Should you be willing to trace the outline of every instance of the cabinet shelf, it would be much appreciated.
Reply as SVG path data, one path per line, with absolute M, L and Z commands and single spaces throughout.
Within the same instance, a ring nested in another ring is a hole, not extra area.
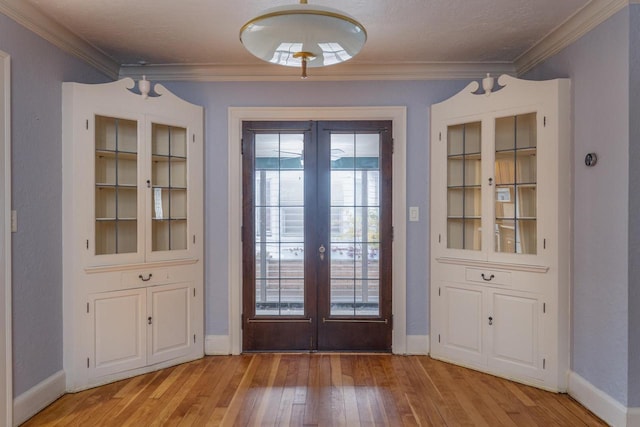
M 481 189 L 481 184 L 476 184 L 472 185 L 463 185 L 447 186 L 447 189 L 453 190 L 472 189 Z
M 133 217 L 120 217 L 116 218 L 112 217 L 98 217 L 97 216 L 96 221 L 102 222 L 117 221 L 137 221 L 137 218 Z
M 521 182 L 523 183 L 517 182 L 508 182 L 510 183 L 505 183 L 495 184 L 496 188 L 514 188 L 512 187 L 516 186 L 519 188 L 534 188 L 538 185 L 537 184 L 536 182 Z
M 153 221 L 185 221 L 188 219 L 185 217 L 173 217 L 169 218 L 152 218 Z
M 153 154 L 152 157 L 152 161 L 160 162 L 161 161 L 183 161 L 183 162 L 187 160 L 187 157 L 183 156 L 170 155 L 158 154 Z
M 171 190 L 187 190 L 187 187 L 185 186 L 163 186 L 153 185 L 152 189 Z
M 482 218 L 481 216 L 470 216 L 466 215 L 468 216 L 447 216 L 447 219 L 450 220 L 478 220 Z
M 116 150 L 100 149 L 95 149 L 96 157 L 103 158 L 112 159 L 119 158 L 117 159 L 132 160 L 136 160 L 138 154 L 137 152 Z
M 463 160 L 461 159 L 470 160 L 481 160 L 481 153 L 479 152 L 475 152 L 473 153 L 455 154 L 451 154 L 447 155 L 447 158 L 451 160 Z
M 537 153 L 537 147 L 525 147 L 519 148 L 515 147 L 517 148 L 501 149 L 497 149 L 496 148 L 495 153 L 500 154 L 504 153 L 508 153 L 529 154 L 535 156 Z
M 501 221 L 511 221 L 516 220 L 521 221 L 533 221 L 537 220 L 537 217 L 522 216 L 518 216 L 514 217 L 513 216 L 509 217 L 499 216 L 501 217 L 496 217 L 496 220 Z
M 100 189 L 129 189 L 136 190 L 138 186 L 135 184 L 122 184 L 102 183 L 95 183 L 96 187 Z

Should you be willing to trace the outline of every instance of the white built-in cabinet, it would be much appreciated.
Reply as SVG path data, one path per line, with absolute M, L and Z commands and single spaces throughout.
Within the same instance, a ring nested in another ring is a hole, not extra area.
M 125 79 L 112 83 L 93 85 L 63 82 L 63 268 L 64 290 L 64 367 L 69 391 L 78 390 L 202 357 L 204 352 L 203 301 L 203 109 L 178 98 L 161 85 L 156 85 L 151 97 L 140 94 L 133 79 Z
M 431 206 L 430 349 L 432 357 L 466 366 L 554 391 L 566 391 L 569 354 L 570 150 L 569 80 L 527 81 L 502 75 L 496 83 L 489 77 L 483 81 L 483 90 L 476 81 L 451 98 L 431 107 Z

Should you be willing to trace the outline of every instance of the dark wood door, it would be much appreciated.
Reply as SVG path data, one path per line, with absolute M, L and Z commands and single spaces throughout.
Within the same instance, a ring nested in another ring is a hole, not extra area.
M 243 122 L 243 351 L 327 350 L 342 351 L 390 351 L 392 326 L 391 263 L 392 230 L 391 212 L 392 142 L 390 121 L 352 121 L 348 122 Z

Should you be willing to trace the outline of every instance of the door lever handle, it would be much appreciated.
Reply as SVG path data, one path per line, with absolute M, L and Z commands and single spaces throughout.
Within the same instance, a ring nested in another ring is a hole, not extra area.
M 325 257 L 326 247 L 325 249 L 324 245 L 321 245 L 318 250 L 321 262 L 322 261 L 323 261 Z

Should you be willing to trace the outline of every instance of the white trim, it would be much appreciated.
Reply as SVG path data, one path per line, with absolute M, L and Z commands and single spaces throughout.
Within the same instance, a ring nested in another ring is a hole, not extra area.
M 430 351 L 430 346 L 429 335 L 407 335 L 407 345 L 406 354 L 413 355 L 428 355 Z
M 628 408 L 627 411 L 627 426 L 630 427 L 639 427 L 640 425 L 640 408 L 636 407 L 634 408 Z
M 0 0 L 0 12 L 64 51 L 69 53 L 79 58 L 104 73 L 110 78 L 115 79 L 118 77 L 119 64 L 117 62 L 95 47 L 82 39 L 43 13 L 26 1 L 20 0 Z
M 205 338 L 204 351 L 205 355 L 227 355 L 231 354 L 231 339 L 229 335 L 206 335 Z
M 0 242 L 3 246 L 0 252 L 4 255 L 0 262 L 0 274 L 2 274 L 2 285 L 0 290 L 3 294 L 4 301 L 2 327 L 4 328 L 5 340 L 1 347 L 4 352 L 2 356 L 4 375 L 5 381 L 3 393 L 6 397 L 5 402 L 0 402 L 4 407 L 0 414 L 4 414 L 4 420 L 0 419 L 0 424 L 11 425 L 13 406 L 12 367 L 12 280 L 11 266 L 12 262 L 11 251 L 12 246 L 11 225 L 11 118 L 11 99 L 10 56 L 0 50 L 0 65 L 3 70 L 2 74 L 3 79 L 0 83 L 2 88 L 1 92 L 4 96 L 0 101 L 2 105 L 0 111 L 3 115 L 0 119 L 0 130 L 2 134 L 0 138 L 0 145 L 2 165 L 0 169 L 4 172 L 0 179 L 4 194 L 2 201 L 2 212 L 0 218 L 3 218 L 2 231 Z
M 39 383 L 16 398 L 14 402 L 14 417 L 13 426 L 17 426 L 23 423 L 60 397 L 65 394 L 65 388 L 66 380 L 64 371 L 61 370 Z
M 568 394 L 610 425 L 618 427 L 627 427 L 640 426 L 640 408 L 628 408 L 596 387 L 578 374 L 574 372 L 570 372 L 569 377 Z
M 344 81 L 403 80 L 474 79 L 487 73 L 495 75 L 508 74 L 515 75 L 515 66 L 508 62 L 427 62 L 383 63 L 360 63 L 354 61 L 330 67 L 316 68 L 310 73 L 309 81 Z M 123 65 L 120 69 L 120 78 L 129 77 L 139 80 L 144 73 L 149 80 L 186 81 L 300 81 L 299 70 L 292 68 L 263 63 L 259 64 L 178 64 L 156 65 Z
M 640 0 L 603 0 L 591 1 L 513 62 L 434 62 L 368 63 L 351 62 L 331 67 L 314 69 L 311 78 L 318 81 L 373 80 L 403 80 L 472 79 L 487 73 L 498 75 L 504 74 L 521 75 L 569 45 L 628 4 L 637 4 Z M 121 65 L 104 53 L 50 18 L 26 1 L 22 0 L 0 0 L 0 12 L 9 17 L 63 50 L 83 60 L 112 78 L 133 77 L 137 80 L 144 74 L 151 80 L 194 81 L 299 81 L 299 75 L 296 70 L 265 64 L 207 64 Z
M 394 325 L 392 342 L 393 354 L 405 354 L 407 347 L 406 324 L 406 107 L 401 106 L 389 107 L 293 107 L 275 107 L 271 108 L 251 107 L 229 107 L 228 112 L 228 248 L 229 259 L 228 272 L 229 314 L 229 326 L 232 354 L 239 354 L 241 350 L 241 325 L 240 318 L 242 311 L 241 289 L 242 285 L 242 255 L 241 234 L 242 200 L 241 129 L 243 121 L 256 120 L 266 121 L 271 120 L 393 120 L 394 151 L 393 162 L 393 223 L 394 231 L 393 254 L 393 301 Z
M 514 62 L 518 75 L 522 75 L 534 67 L 567 47 L 630 3 L 637 3 L 639 0 L 602 0 L 600 1 L 590 1 L 583 7 L 532 47 L 517 58 Z

